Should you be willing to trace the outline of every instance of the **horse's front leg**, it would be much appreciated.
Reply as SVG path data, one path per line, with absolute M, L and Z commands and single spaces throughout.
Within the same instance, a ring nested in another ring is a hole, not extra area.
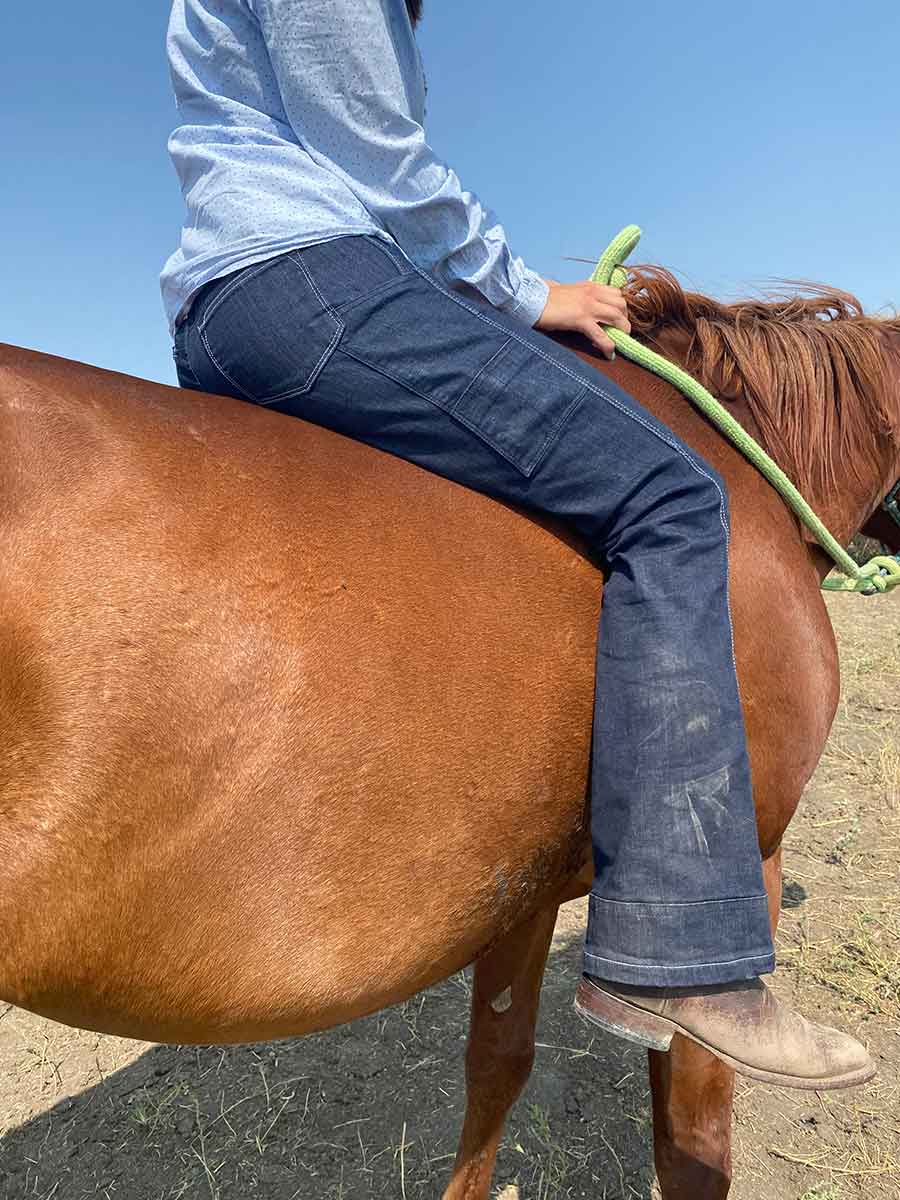
M 669 1053 L 649 1052 L 651 1089 L 653 1101 L 655 1162 L 663 1200 L 724 1200 L 731 1186 L 731 1137 L 734 1072 L 714 1056 L 689 1040 L 675 1036 Z M 779 848 L 763 863 L 773 934 L 777 926 L 781 900 L 781 852 Z
M 508 1111 L 520 1093 L 531 1072 L 534 1056 L 534 1039 L 541 985 L 558 909 L 556 905 L 543 909 L 500 941 L 475 965 L 470 1030 L 466 1058 L 467 1103 L 464 1126 L 451 1180 L 443 1200 L 485 1200 L 489 1196 L 495 1158 Z

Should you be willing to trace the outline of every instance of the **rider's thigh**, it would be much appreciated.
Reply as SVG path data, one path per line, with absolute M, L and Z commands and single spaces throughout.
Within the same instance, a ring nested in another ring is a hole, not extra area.
M 637 401 L 568 348 L 486 303 L 450 290 L 375 235 L 353 235 L 318 243 L 247 269 L 207 287 L 192 311 L 184 341 L 191 371 L 207 390 L 226 392 L 332 428 L 464 484 L 568 520 L 593 541 L 601 541 L 626 499 L 640 489 L 719 487 L 711 469 Z

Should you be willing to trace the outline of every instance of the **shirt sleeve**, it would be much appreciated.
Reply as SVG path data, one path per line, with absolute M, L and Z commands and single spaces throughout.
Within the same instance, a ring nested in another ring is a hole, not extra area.
M 471 192 L 464 189 L 454 171 L 439 159 L 428 144 L 405 76 L 422 69 L 402 0 L 250 0 L 265 39 L 287 118 L 300 144 L 318 163 L 338 173 L 372 216 L 388 232 L 416 265 L 433 273 L 451 287 L 466 283 L 479 291 L 493 305 L 532 326 L 540 316 L 549 294 L 548 283 L 513 255 L 498 217 Z

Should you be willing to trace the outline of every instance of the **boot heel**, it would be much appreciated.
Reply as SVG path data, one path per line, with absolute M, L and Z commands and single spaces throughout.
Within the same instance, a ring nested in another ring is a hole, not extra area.
M 584 1019 L 619 1037 L 647 1048 L 662 1051 L 669 1050 L 674 1030 L 669 1021 L 639 1008 L 586 982 L 583 978 L 578 986 L 573 1006 L 576 1012 Z

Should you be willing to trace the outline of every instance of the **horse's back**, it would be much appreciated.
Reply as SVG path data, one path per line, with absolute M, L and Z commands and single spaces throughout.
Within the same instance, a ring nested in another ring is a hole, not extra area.
M 0 995 L 63 1020 L 157 1039 L 212 1041 L 302 1032 L 387 1004 L 452 971 L 524 914 L 578 866 L 587 846 L 583 819 L 600 575 L 574 547 L 524 514 L 331 431 L 228 399 L 183 391 L 25 351 L 0 351 L 0 440 L 15 444 L 17 465 L 0 473 L 0 666 Z

